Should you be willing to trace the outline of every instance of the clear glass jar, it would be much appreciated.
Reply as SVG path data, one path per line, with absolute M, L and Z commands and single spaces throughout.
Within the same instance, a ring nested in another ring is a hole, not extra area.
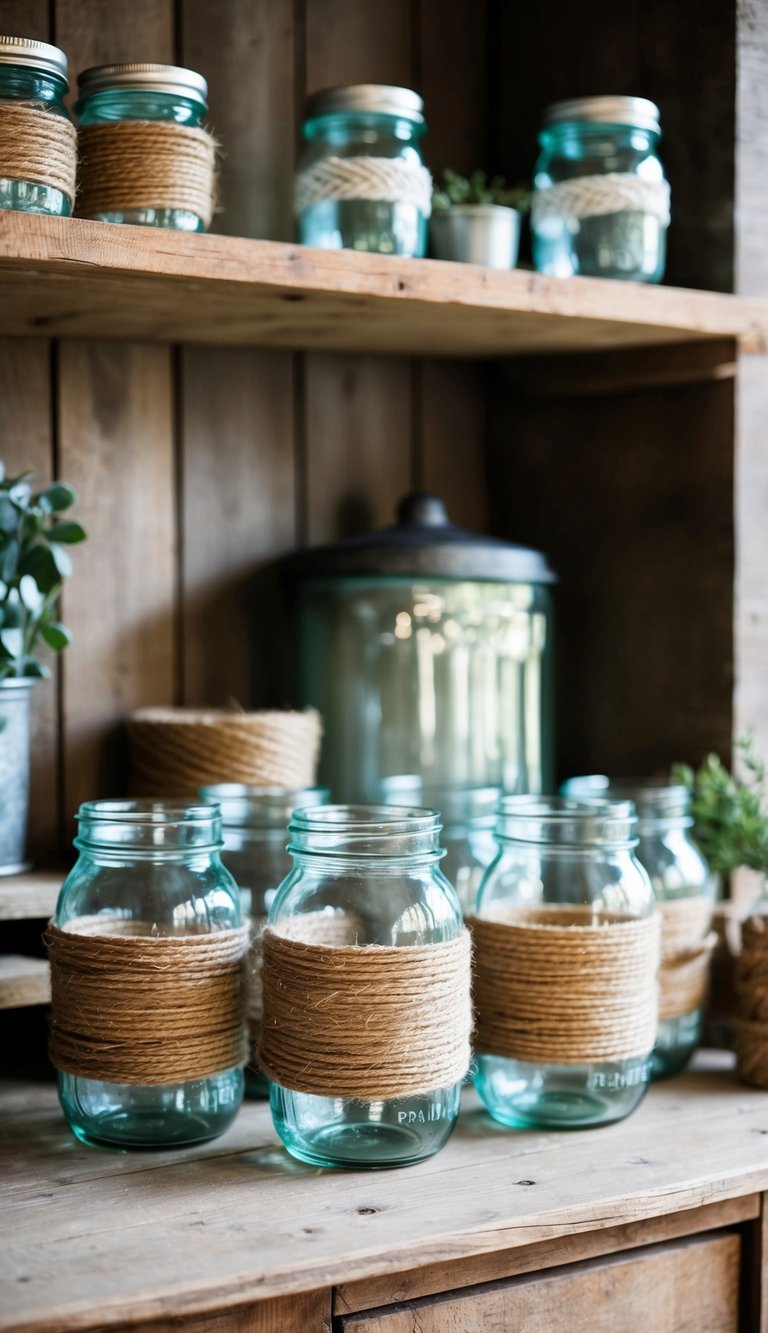
M 200 789 L 201 799 L 215 803 L 220 807 L 224 845 L 221 859 L 239 886 L 243 914 L 251 918 L 254 932 L 253 945 L 256 966 L 251 981 L 258 977 L 258 960 L 260 956 L 260 939 L 270 906 L 279 885 L 292 869 L 286 843 L 288 825 L 294 809 L 328 803 L 330 793 L 324 788 L 262 788 L 238 784 L 213 784 Z M 264 1097 L 269 1096 L 269 1081 L 251 1064 L 245 1069 L 245 1090 L 247 1096 Z M 260 1015 L 260 986 L 257 995 L 250 996 L 249 1018 Z M 256 1033 L 251 1041 L 251 1058 L 253 1062 Z
M 485 871 L 498 853 L 495 835 L 497 808 L 501 793 L 498 787 L 457 788 L 445 787 L 425 787 L 419 775 L 397 775 L 381 780 L 381 800 L 386 805 L 418 806 L 432 808 L 439 814 L 443 824 L 441 840 L 445 851 L 441 869 L 456 891 L 464 916 L 469 916 L 474 910 L 478 891 Z
M 326 249 L 349 249 L 412 257 L 426 254 L 427 223 L 431 210 L 431 179 L 421 160 L 419 142 L 425 131 L 422 99 L 408 89 L 376 85 L 357 85 L 323 90 L 309 98 L 303 132 L 306 147 L 300 161 L 296 178 L 295 203 L 299 240 L 304 244 Z M 386 177 L 376 170 L 380 160 L 394 164 Z
M 329 806 L 295 810 L 289 829 L 293 870 L 281 886 L 268 914 L 271 927 L 291 922 L 291 937 L 301 939 L 301 919 L 320 912 L 331 922 L 354 918 L 355 945 L 378 944 L 393 947 L 436 944 L 454 939 L 463 929 L 462 916 L 455 893 L 440 869 L 440 820 L 435 812 L 378 807 Z M 328 1166 L 386 1167 L 410 1164 L 431 1156 L 441 1148 L 451 1134 L 458 1115 L 461 1081 L 452 1086 L 404 1098 L 371 1101 L 316 1095 L 289 1090 L 273 1082 L 269 1097 L 275 1127 L 286 1148 L 301 1160 Z
M 563 794 L 574 800 L 608 799 L 633 801 L 637 810 L 638 858 L 650 877 L 658 903 L 698 900 L 702 903 L 700 939 L 706 935 L 716 895 L 718 881 L 691 835 L 690 793 L 686 787 L 661 780 L 628 778 L 610 779 L 602 774 L 571 778 L 563 787 Z M 653 1078 L 672 1076 L 685 1068 L 700 1042 L 703 1014 L 701 1006 L 675 1017 L 660 1018 L 656 1043 L 652 1057 Z
M 195 71 L 174 66 L 155 64 L 115 64 L 88 69 L 78 76 L 79 99 L 74 108 L 80 127 L 124 121 L 158 121 L 199 128 L 207 113 L 207 81 Z M 101 212 L 92 215 L 95 220 L 196 232 L 205 231 L 205 221 L 194 212 L 186 208 L 143 207 L 129 210 Z
M 67 71 L 67 57 L 56 47 L 36 40 L 14 37 L 0 37 L 0 103 L 11 103 L 29 107 L 41 113 L 71 119 L 63 101 L 68 90 Z M 3 176 L 3 164 L 0 160 L 0 209 L 39 213 L 54 216 L 71 216 L 73 201 L 61 190 L 37 181 L 11 178 Z M 76 151 L 73 143 L 73 158 Z
M 576 907 L 589 909 L 569 923 L 576 937 L 579 924 L 611 930 L 616 920 L 640 920 L 654 916 L 655 902 L 649 877 L 636 858 L 635 815 L 630 802 L 595 802 L 589 807 L 559 798 L 502 797 L 497 833 L 499 851 L 480 888 L 476 917 L 490 919 L 506 908 Z M 583 1064 L 547 1063 L 506 1058 L 488 1052 L 476 1054 L 475 1086 L 491 1115 L 502 1124 L 527 1127 L 572 1128 L 611 1123 L 628 1115 L 642 1099 L 650 1077 L 651 1035 L 647 1049 L 628 1059 Z M 655 961 L 648 977 L 653 989 Z
M 537 271 L 560 278 L 576 275 L 659 282 L 663 276 L 666 253 L 666 233 L 669 222 L 669 190 L 657 151 L 661 134 L 658 108 L 647 99 L 630 97 L 590 97 L 553 104 L 545 114 L 545 124 L 539 136 L 541 151 L 535 168 L 532 219 L 533 257 Z
M 209 805 L 185 805 L 156 801 L 96 801 L 82 805 L 78 813 L 78 835 L 74 841 L 80 856 L 60 890 L 54 923 L 61 928 L 79 918 L 95 917 L 105 920 L 152 922 L 152 933 L 170 936 L 217 932 L 241 926 L 238 886 L 220 861 L 221 825 L 219 813 Z M 83 1141 L 124 1147 L 177 1146 L 209 1139 L 223 1132 L 233 1120 L 243 1098 L 243 1070 L 238 1066 L 207 1077 L 182 1083 L 146 1085 L 110 1083 L 59 1072 L 59 1097 L 64 1114 L 75 1135 Z

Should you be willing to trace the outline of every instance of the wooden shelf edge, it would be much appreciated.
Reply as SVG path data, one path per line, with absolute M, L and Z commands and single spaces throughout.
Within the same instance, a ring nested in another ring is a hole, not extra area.
M 50 979 L 48 963 L 44 960 L 14 955 L 0 955 L 0 1009 L 11 1009 L 34 1005 L 46 1004 L 50 1002 Z
M 0 335 L 90 337 L 444 356 L 483 357 L 655 346 L 716 338 L 734 338 L 744 350 L 764 352 L 768 349 L 768 302 L 714 293 L 584 278 L 554 279 L 522 270 L 502 272 L 462 264 L 307 248 L 299 245 L 214 235 L 199 235 L 0 211 L 0 273 L 3 286 Z

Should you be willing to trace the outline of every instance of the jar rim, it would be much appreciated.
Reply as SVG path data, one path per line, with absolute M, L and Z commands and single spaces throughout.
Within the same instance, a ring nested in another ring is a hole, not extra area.
M 513 795 L 500 798 L 498 810 L 497 836 L 499 840 L 563 847 L 586 847 L 604 844 L 636 845 L 637 840 L 635 832 L 637 821 L 634 804 L 630 801 L 617 801 L 596 799 L 572 800 L 563 796 Z
M 610 777 L 604 774 L 592 774 L 572 777 L 562 784 L 562 792 L 566 798 L 582 802 L 594 799 L 629 800 L 634 804 L 640 826 L 649 821 L 657 822 L 685 820 L 688 826 L 693 822 L 690 818 L 691 794 L 687 787 L 670 779 L 649 777 Z
M 372 84 L 339 85 L 318 90 L 308 96 L 305 105 L 305 115 L 308 120 L 320 116 L 337 113 L 369 113 L 386 115 L 411 121 L 415 124 L 423 124 L 423 98 L 413 90 L 401 86 Z
M 289 828 L 298 832 L 317 833 L 344 833 L 354 837 L 388 837 L 394 834 L 406 835 L 412 833 L 439 832 L 442 827 L 439 814 L 431 809 L 412 806 L 338 804 L 303 807 L 294 810 Z
M 92 822 L 160 825 L 180 822 L 206 824 L 220 817 L 217 806 L 200 802 L 191 802 L 180 799 L 142 798 L 129 800 L 107 798 L 81 803 L 77 813 L 77 819 Z
M 66 54 L 59 48 L 54 45 L 34 39 L 16 36 L 0 35 L 0 65 L 17 65 L 61 78 L 67 86 L 68 62 Z
M 306 806 L 322 805 L 328 802 L 330 793 L 328 788 L 320 786 L 290 787 L 261 787 L 247 784 L 229 783 L 207 784 L 200 788 L 200 796 L 203 801 L 212 803 L 220 809 L 223 825 L 227 827 L 262 829 L 285 829 L 294 810 Z
M 203 75 L 188 68 L 165 64 L 124 62 L 91 67 L 78 74 L 78 97 L 82 99 L 99 92 L 117 89 L 130 92 L 153 92 L 181 96 L 197 102 L 207 109 L 208 84 Z
M 624 95 L 600 95 L 561 100 L 546 107 L 543 116 L 544 128 L 551 128 L 568 123 L 579 122 L 642 129 L 658 134 L 661 134 L 660 113 L 658 106 L 648 98 Z

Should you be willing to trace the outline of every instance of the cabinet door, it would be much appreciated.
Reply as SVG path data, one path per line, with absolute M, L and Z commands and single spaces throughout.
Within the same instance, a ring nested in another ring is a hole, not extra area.
M 719 1235 L 650 1247 L 639 1252 L 553 1270 L 540 1277 L 536 1275 L 418 1301 L 392 1309 L 346 1316 L 340 1323 L 345 1333 L 446 1333 L 737 1333 L 740 1239 L 735 1233 Z

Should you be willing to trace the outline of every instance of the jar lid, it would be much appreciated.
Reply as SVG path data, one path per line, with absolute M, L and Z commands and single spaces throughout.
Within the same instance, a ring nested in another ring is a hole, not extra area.
M 415 92 L 410 89 L 394 86 L 371 84 L 359 84 L 322 89 L 310 95 L 306 102 L 306 114 L 308 118 L 334 112 L 363 112 L 403 117 L 419 124 L 423 123 L 423 99 Z
M 543 120 L 545 126 L 572 121 L 587 121 L 597 123 L 631 126 L 660 134 L 660 114 L 658 106 L 646 98 L 630 96 L 594 96 L 565 100 L 552 104 L 545 109 Z
M 285 567 L 292 576 L 303 578 L 343 575 L 388 575 L 410 577 L 432 577 L 485 582 L 516 583 L 552 583 L 556 579 L 544 555 L 536 550 L 458 528 L 450 522 L 443 501 L 434 494 L 414 492 L 400 501 L 397 511 L 398 522 L 393 526 L 364 536 L 346 540 L 332 546 L 309 548 L 286 558 Z
M 207 107 L 208 88 L 206 79 L 200 74 L 190 69 L 169 65 L 149 63 L 118 63 L 93 67 L 82 72 L 78 77 L 78 90 L 81 98 L 107 89 L 117 88 L 124 90 L 153 92 L 178 95 L 194 100 Z
M 10 64 L 19 65 L 31 68 L 66 79 L 68 67 L 67 57 L 63 51 L 53 45 L 33 39 L 11 36 L 0 36 L 0 64 L 6 65 Z

